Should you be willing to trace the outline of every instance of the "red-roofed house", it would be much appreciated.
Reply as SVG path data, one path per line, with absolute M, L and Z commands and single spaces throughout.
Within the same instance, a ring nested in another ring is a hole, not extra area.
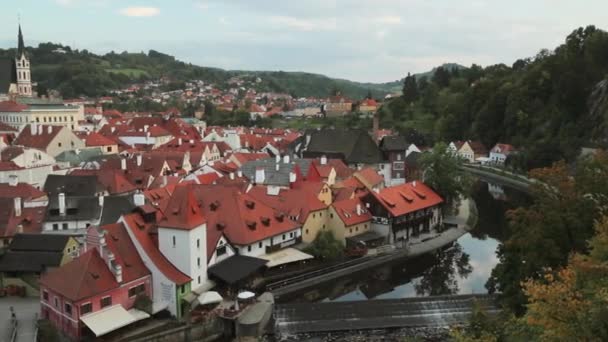
M 515 148 L 511 145 L 507 144 L 497 143 L 490 151 L 489 157 L 491 162 L 498 164 L 504 164 L 508 156 L 512 153 L 516 152 Z
M 91 227 L 87 231 L 82 255 L 59 268 L 48 272 L 41 277 L 41 317 L 47 319 L 60 331 L 77 340 L 98 337 L 150 316 L 146 313 L 133 308 L 137 296 L 152 297 L 151 273 L 138 254 L 133 252 L 135 247 L 123 224 L 117 223 L 101 227 Z
M 367 98 L 360 102 L 360 103 L 358 107 L 358 111 L 362 113 L 374 113 L 378 109 L 378 105 L 376 100 L 368 98 Z
M 23 146 L 41 150 L 54 157 L 65 151 L 77 149 L 81 149 L 85 147 L 84 143 L 68 128 L 61 126 L 40 125 L 32 124 L 27 124 L 13 143 L 16 146 Z
M 329 218 L 328 222 L 329 228 L 333 233 L 335 238 L 345 244 L 347 238 L 362 234 L 370 231 L 372 224 L 372 215 L 359 198 L 353 198 L 335 202 L 328 208 Z
M 379 190 L 384 188 L 385 184 L 384 177 L 380 174 L 372 167 L 368 167 L 361 170 L 355 172 L 352 176 L 356 178 L 370 190 Z
M 84 139 L 86 147 L 100 147 L 104 154 L 113 154 L 118 153 L 118 145 L 115 141 L 108 138 L 98 133 L 94 132 L 86 135 Z
M 442 218 L 440 206 L 443 202 L 442 198 L 424 183 L 414 181 L 400 185 L 385 188 L 379 191 L 372 191 L 362 200 L 370 205 L 370 210 L 374 217 L 374 229 L 384 235 L 388 235 L 388 239 L 390 243 L 409 240 L 412 236 L 417 237 L 422 233 L 427 233 L 442 223 Z
M 137 252 L 146 266 L 151 271 L 152 277 L 152 298 L 153 304 L 152 313 L 156 313 L 162 310 L 166 309 L 179 319 L 184 312 L 183 296 L 191 292 L 191 278 L 179 270 L 159 249 L 158 236 L 158 227 L 156 222 L 157 214 L 151 210 L 145 210 L 138 208 L 140 212 L 121 216 L 119 222 L 123 223 L 135 247 L 132 253 Z

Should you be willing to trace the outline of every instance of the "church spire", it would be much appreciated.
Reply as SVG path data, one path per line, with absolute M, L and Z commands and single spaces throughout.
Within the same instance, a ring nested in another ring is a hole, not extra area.
M 20 24 L 19 23 L 18 36 L 18 43 L 17 56 L 19 57 L 25 54 L 25 46 L 22 32 Z

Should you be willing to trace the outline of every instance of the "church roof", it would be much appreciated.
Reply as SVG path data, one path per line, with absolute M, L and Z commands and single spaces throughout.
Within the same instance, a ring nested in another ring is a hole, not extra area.
M 17 57 L 19 57 L 25 54 L 25 46 L 21 27 L 19 24 L 18 37 L 18 44 Z

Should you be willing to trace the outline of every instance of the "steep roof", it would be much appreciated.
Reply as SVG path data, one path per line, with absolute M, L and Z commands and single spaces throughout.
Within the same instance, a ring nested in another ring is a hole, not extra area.
M 42 222 L 45 216 L 46 208 L 44 207 L 22 208 L 21 212 L 21 216 L 16 216 L 14 208 L 14 198 L 0 198 L 0 237 L 11 237 L 20 232 L 25 233 L 40 233 L 42 228 Z
M 0 259 L 0 272 L 42 272 L 51 267 L 58 267 L 64 255 L 60 252 L 32 251 L 18 251 L 8 250 Z
M 251 195 L 243 192 L 238 187 L 215 185 L 211 186 L 203 185 L 196 185 L 192 188 L 201 203 L 201 208 L 207 220 L 207 230 L 216 229 L 221 231 L 231 243 L 239 245 L 247 245 L 300 227 L 299 223 L 292 221 L 287 217 L 288 213 L 279 212 L 258 200 Z
M 27 105 L 10 100 L 11 101 L 6 101 L 0 102 L 0 112 L 20 112 L 29 108 L 28 107 Z
M 147 223 L 146 223 L 140 214 L 135 213 L 127 215 L 123 215 L 123 219 L 125 223 L 125 228 L 130 231 L 151 261 L 166 277 L 178 285 L 182 285 L 191 281 L 192 279 L 177 269 L 160 251 L 157 245 L 155 244 L 150 235 L 152 229 L 157 227 Z
M 263 184 L 268 185 L 288 186 L 290 183 L 290 173 L 295 172 L 305 176 L 306 177 L 312 160 L 306 159 L 300 159 L 292 160 L 286 164 L 282 158 L 278 163 L 275 158 L 268 158 L 266 159 L 262 159 L 250 161 L 242 165 L 241 169 L 244 176 L 248 178 L 251 182 L 255 181 L 256 170 L 260 168 L 264 169 L 264 180 Z
M 177 186 L 172 194 L 171 199 L 167 206 L 163 211 L 164 217 L 159 223 L 160 227 L 188 230 L 193 229 L 205 223 L 205 219 L 200 207 L 198 200 L 195 197 L 189 186 Z
M 264 186 L 254 186 L 248 193 L 249 195 L 274 209 L 285 213 L 291 217 L 296 217 L 298 222 L 302 224 L 305 222 L 310 212 L 321 210 L 328 207 L 316 197 L 313 192 L 303 188 L 297 189 L 281 189 L 277 195 L 272 195 L 268 194 L 268 189 Z
M 146 267 L 139 254 L 135 252 L 136 249 L 126 229 L 122 223 L 115 223 L 113 224 L 105 225 L 98 228 L 106 231 L 105 238 L 108 249 L 115 255 L 115 262 L 122 267 L 122 278 L 124 284 L 141 278 L 150 275 L 150 270 Z
M 31 129 L 31 125 L 27 124 L 22 130 L 14 142 L 14 145 L 20 145 L 28 147 L 35 148 L 42 150 L 46 150 L 54 138 L 65 128 L 61 126 L 54 126 L 42 125 L 41 131 L 36 130 L 36 134 L 32 134 Z
M 115 144 L 117 143 L 112 140 L 107 138 L 99 133 L 93 132 L 85 137 L 85 145 L 88 147 L 106 146 L 113 145 L 117 145 Z
M 354 197 L 356 198 L 348 199 L 332 203 L 332 206 L 338 215 L 340 219 L 344 222 L 345 226 L 350 226 L 370 221 L 372 220 L 372 216 L 368 209 L 366 208 L 358 197 Z
M 37 189 L 31 185 L 27 183 L 19 183 L 15 186 L 12 186 L 7 183 L 0 183 L 0 198 L 11 198 L 19 197 L 26 200 L 33 199 L 41 198 L 46 196 L 46 193 Z
M 104 204 L 101 215 L 100 220 L 100 225 L 106 225 L 114 223 L 118 221 L 121 216 L 132 212 L 135 207 L 136 207 L 133 202 L 133 196 L 106 196 L 104 199 Z
M 306 135 L 310 135 L 310 141 L 306 149 L 303 153 L 304 157 L 319 157 L 323 155 L 334 158 L 340 158 L 349 164 L 355 163 L 372 164 L 380 163 L 383 158 L 380 150 L 372 138 L 365 130 L 326 129 L 316 130 L 308 131 Z
M 384 151 L 403 151 L 407 150 L 408 146 L 408 144 L 404 136 L 386 136 L 381 140 L 380 144 L 380 148 Z
M 432 207 L 443 203 L 443 199 L 429 187 L 423 183 L 414 181 L 415 182 L 406 183 L 401 185 L 384 188 L 378 192 L 370 192 L 378 201 L 393 217 L 397 217 L 423 209 Z
M 77 301 L 94 296 L 98 294 L 112 290 L 119 286 L 113 274 L 108 268 L 106 263 L 101 257 L 97 249 L 93 248 L 84 253 L 77 258 L 59 268 L 52 270 L 41 276 L 40 283 L 55 292 L 73 301 Z
M 17 79 L 16 68 L 14 60 L 10 59 L 0 59 L 0 94 L 8 94 L 9 89 L 11 85 L 17 83 Z
M 68 196 L 94 196 L 103 190 L 97 181 L 97 177 L 93 175 L 89 176 L 59 175 L 48 175 L 43 190 L 50 195 L 60 193 L 64 193 Z

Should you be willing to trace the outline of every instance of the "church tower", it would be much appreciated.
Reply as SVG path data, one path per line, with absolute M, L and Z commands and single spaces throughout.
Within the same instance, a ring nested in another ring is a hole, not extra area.
M 30 63 L 29 59 L 26 54 L 24 41 L 23 36 L 20 25 L 19 24 L 18 39 L 18 46 L 17 53 L 15 59 L 16 74 L 17 86 L 17 91 L 19 96 L 30 97 L 32 96 L 32 86 L 30 68 Z

